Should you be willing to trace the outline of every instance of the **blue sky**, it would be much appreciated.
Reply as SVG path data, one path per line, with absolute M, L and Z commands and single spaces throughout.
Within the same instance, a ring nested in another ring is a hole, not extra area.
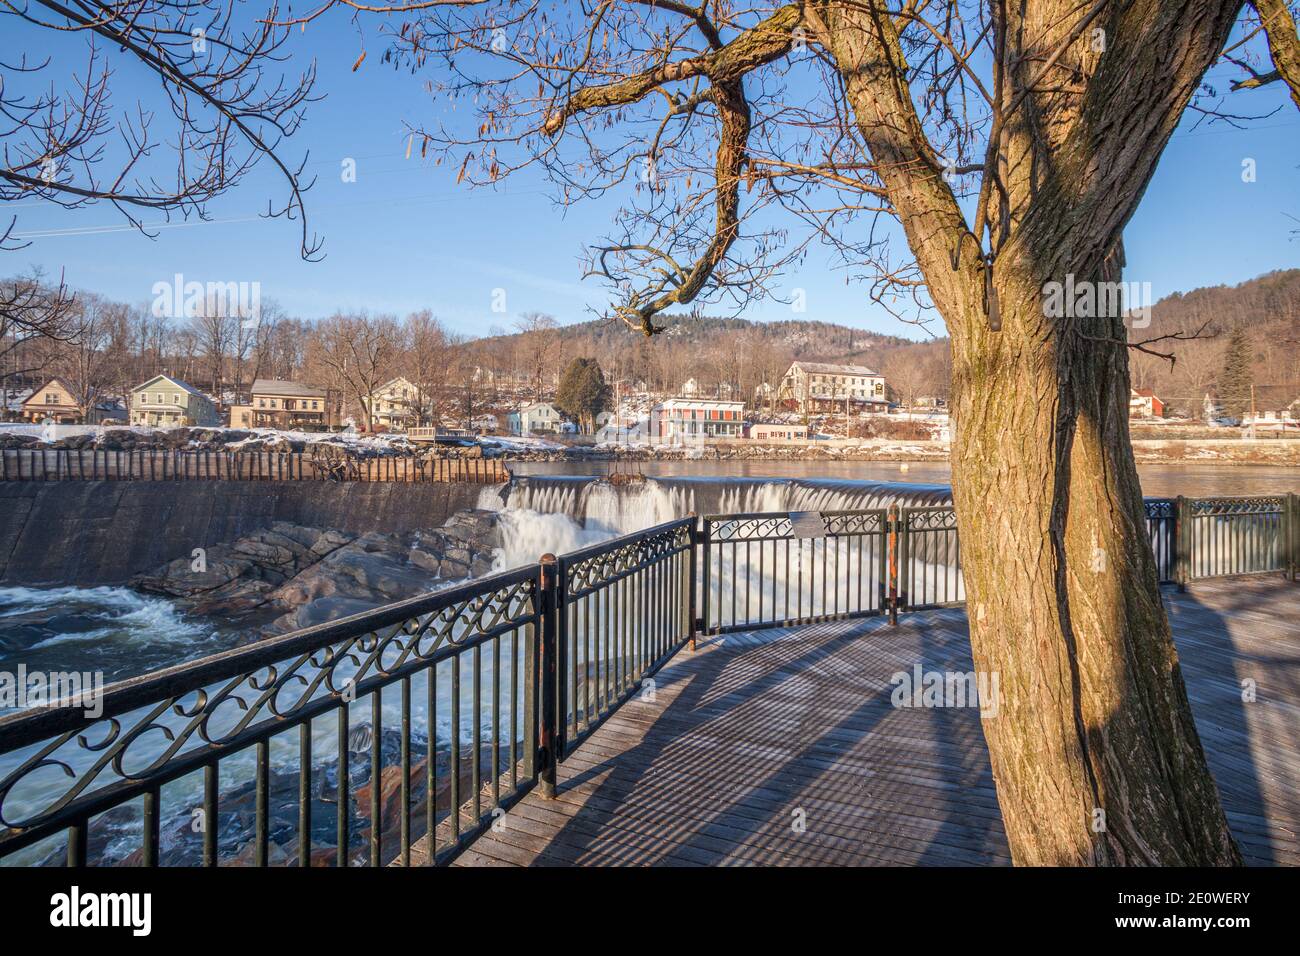
M 188 281 L 260 281 L 263 299 L 276 299 L 292 314 L 310 318 L 353 307 L 399 314 L 427 307 L 460 333 L 485 334 L 529 311 L 547 312 L 566 322 L 586 320 L 608 300 L 600 284 L 580 278 L 583 245 L 608 231 L 614 203 L 579 205 L 563 211 L 551 202 L 546 183 L 527 175 L 489 191 L 455 186 L 454 170 L 405 156 L 404 120 L 431 122 L 445 108 L 423 91 L 423 78 L 380 63 L 381 44 L 372 36 L 365 42 L 371 55 L 356 73 L 350 71 L 362 44 L 353 28 L 337 21 L 314 24 L 303 39 L 318 59 L 321 101 L 309 107 L 304 129 L 288 143 L 285 155 L 299 159 L 306 150 L 319 181 L 306 197 L 313 228 L 325 238 L 324 262 L 301 262 L 296 224 L 257 218 L 269 198 L 284 195 L 274 179 L 262 171 L 210 207 L 217 222 L 168 226 L 153 240 L 130 230 L 116 211 L 107 205 L 71 212 L 30 200 L 17 205 L 18 231 L 33 243 L 22 251 L 0 253 L 4 275 L 38 264 L 54 275 L 63 270 L 70 284 L 128 302 L 148 302 L 153 284 L 181 272 Z M 1228 97 L 1234 112 L 1281 110 L 1241 131 L 1221 125 L 1192 129 L 1194 114 L 1186 116 L 1125 235 L 1128 281 L 1150 282 L 1156 297 L 1205 285 L 1237 283 L 1269 270 L 1300 266 L 1300 241 L 1289 238 L 1300 217 L 1300 116 L 1278 86 Z M 822 250 L 814 248 L 799 272 L 784 279 L 785 287 L 807 289 L 808 311 L 798 316 L 916 338 L 924 334 L 870 304 L 862 287 L 846 284 Z M 26 42 L 28 54 L 53 54 L 52 78 L 83 62 L 77 46 L 39 47 L 48 40 L 15 32 L 0 41 L 8 60 L 12 41 Z M 152 79 L 119 60 L 113 99 L 121 109 Z M 758 320 L 793 317 L 786 305 L 770 300 L 744 313 Z M 340 172 L 345 157 L 357 160 L 357 182 L 343 183 Z M 493 290 L 506 289 L 506 314 L 491 312 Z M 1242 159 L 1255 160 L 1256 182 L 1242 182 Z M 1217 66 L 1210 79 L 1223 89 L 1232 69 Z

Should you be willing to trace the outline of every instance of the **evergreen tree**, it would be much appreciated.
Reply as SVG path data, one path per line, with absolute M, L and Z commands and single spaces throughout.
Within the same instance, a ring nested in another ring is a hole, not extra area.
M 595 418 L 604 410 L 610 399 L 610 388 L 598 363 L 593 358 L 579 357 L 571 362 L 562 376 L 555 403 L 560 411 L 584 428 L 588 423 L 594 428 Z
M 1251 346 L 1244 329 L 1238 326 L 1233 331 L 1225 348 L 1223 366 L 1217 382 L 1217 392 L 1222 411 L 1225 416 L 1240 420 L 1249 412 L 1251 404 L 1252 369 L 1253 357 Z

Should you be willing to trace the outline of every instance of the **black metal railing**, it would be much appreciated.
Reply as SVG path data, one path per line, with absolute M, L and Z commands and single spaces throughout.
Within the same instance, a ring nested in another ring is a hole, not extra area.
M 830 619 L 920 610 L 965 604 L 960 535 L 952 506 L 792 514 L 780 512 L 706 516 L 700 526 L 702 630 L 707 633 L 807 624 Z M 1294 576 L 1300 564 L 1300 496 L 1146 499 L 1146 525 L 1161 582 L 1183 586 L 1193 579 L 1230 575 L 1281 572 Z
M 557 608 L 558 656 L 557 672 L 558 753 L 564 756 L 589 735 L 610 713 L 641 689 L 642 682 L 679 649 L 691 635 L 690 591 L 694 517 L 667 523 L 643 532 L 561 556 L 557 563 Z
M 71 706 L 47 707 L 0 719 L 0 861 L 32 864 L 61 858 L 70 864 L 367 864 L 437 862 L 450 858 L 533 786 L 537 777 L 535 674 L 540 650 L 541 601 L 538 569 L 531 566 L 113 685 L 105 690 L 97 717 Z
M 692 516 L 533 565 L 113 685 L 88 710 L 51 705 L 0 718 L 0 863 L 398 865 L 446 863 L 533 788 L 554 792 L 557 765 L 621 705 L 654 689 L 646 681 L 695 634 L 747 630 L 958 605 L 964 601 L 959 530 L 951 507 Z M 1183 585 L 1200 577 L 1283 571 L 1294 580 L 1300 561 L 1300 496 L 1147 500 L 1146 519 L 1162 581 Z
M 1180 585 L 1199 578 L 1273 572 L 1293 568 L 1297 557 L 1295 545 L 1298 520 L 1296 495 L 1276 496 L 1239 496 L 1174 500 L 1180 539 L 1176 544 L 1176 579 Z
M 886 514 L 884 510 L 795 513 L 766 513 L 705 516 L 700 529 L 703 630 L 707 633 L 721 633 L 763 626 L 782 626 L 880 613 L 886 605 Z

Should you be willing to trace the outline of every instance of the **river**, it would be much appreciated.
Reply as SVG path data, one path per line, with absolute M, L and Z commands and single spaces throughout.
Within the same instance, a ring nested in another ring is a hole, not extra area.
M 735 460 L 649 461 L 632 466 L 648 477 L 683 477 L 814 478 L 949 485 L 952 473 L 947 462 L 790 461 Z M 1272 465 L 1206 463 L 1202 464 L 1140 463 L 1139 473 L 1144 495 L 1155 497 L 1277 494 L 1300 491 L 1300 468 Z M 510 465 L 516 475 L 604 475 L 609 470 L 606 462 L 521 462 Z

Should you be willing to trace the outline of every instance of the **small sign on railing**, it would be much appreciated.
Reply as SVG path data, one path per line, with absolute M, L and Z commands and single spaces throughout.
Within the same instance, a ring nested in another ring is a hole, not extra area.
M 820 512 L 810 511 L 808 512 L 790 512 L 789 516 L 793 537 L 798 538 L 824 538 L 828 534 L 825 520 Z

